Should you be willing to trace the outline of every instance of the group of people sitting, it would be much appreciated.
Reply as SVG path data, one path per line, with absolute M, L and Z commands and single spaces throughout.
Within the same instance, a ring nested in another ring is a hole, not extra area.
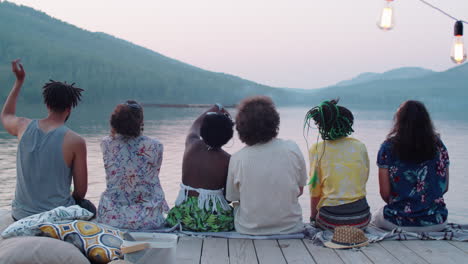
M 272 100 L 264 96 L 246 98 L 240 103 L 234 121 L 228 111 L 218 104 L 210 108 L 195 120 L 186 137 L 182 168 L 182 181 L 174 208 L 169 209 L 159 178 L 164 151 L 162 142 L 143 135 L 144 118 L 143 108 L 138 102 L 130 100 L 116 106 L 110 118 L 111 132 L 101 142 L 106 178 L 106 188 L 101 197 L 98 208 L 85 198 L 87 188 L 86 141 L 64 125 L 73 109 L 78 104 L 83 90 L 66 83 L 51 81 L 43 87 L 44 102 L 48 110 L 48 116 L 40 121 L 16 116 L 16 103 L 25 75 L 22 65 L 14 61 L 11 67 L 16 76 L 16 82 L 2 110 L 1 121 L 7 131 L 19 139 L 17 158 L 17 181 L 15 197 L 12 203 L 12 217 L 16 220 L 61 206 L 78 204 L 96 214 L 97 221 L 118 228 L 136 230 L 152 230 L 180 224 L 184 230 L 206 232 L 235 231 L 251 235 L 285 234 L 300 232 L 303 228 L 302 210 L 298 200 L 308 184 L 311 196 L 311 222 L 320 228 L 331 229 L 344 225 L 365 228 L 371 221 L 371 213 L 366 198 L 366 185 L 369 174 L 369 160 L 365 144 L 352 137 L 354 117 L 350 110 L 338 104 L 336 100 L 326 101 L 306 112 L 304 130 L 317 127 L 322 140 L 311 146 L 309 153 L 310 167 L 309 178 L 303 155 L 295 142 L 278 138 L 280 116 Z M 374 215 L 374 225 L 389 230 L 399 228 L 410 231 L 438 231 L 445 228 L 448 213 L 442 196 L 448 189 L 448 153 L 435 129 L 424 105 L 417 101 L 405 101 L 395 115 L 393 128 L 381 146 L 377 159 L 380 193 L 386 205 Z M 221 148 L 233 138 L 234 126 L 245 147 L 231 155 Z

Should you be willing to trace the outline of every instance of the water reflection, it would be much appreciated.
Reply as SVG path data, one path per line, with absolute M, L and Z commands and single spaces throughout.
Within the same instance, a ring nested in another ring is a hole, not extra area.
M 182 158 L 186 133 L 194 120 L 204 109 L 149 108 L 145 107 L 145 132 L 147 136 L 158 138 L 164 145 L 164 157 L 160 177 L 169 204 L 173 205 L 179 189 Z M 450 190 L 446 197 L 449 210 L 449 221 L 468 223 L 468 213 L 465 209 L 465 201 L 467 197 L 468 184 L 463 177 L 468 166 L 465 162 L 468 158 L 468 121 L 449 121 L 438 118 L 435 123 L 449 151 L 451 161 L 450 174 Z M 105 188 L 105 175 L 100 148 L 100 139 L 109 133 L 108 121 L 113 105 L 105 106 L 80 108 L 74 111 L 68 126 L 86 138 L 88 150 L 88 159 L 89 181 L 88 198 L 97 203 L 102 192 Z M 379 196 L 377 170 L 375 163 L 377 152 L 391 126 L 392 112 L 385 112 L 355 111 L 355 132 L 353 136 L 359 139 L 366 144 L 371 162 L 370 175 L 367 186 L 369 203 L 373 211 L 383 205 Z M 0 130 L 0 196 L 0 208 L 8 209 L 14 195 L 17 140 L 7 134 L 4 130 Z M 280 108 L 281 120 L 280 137 L 297 141 L 307 161 L 307 145 L 302 132 L 304 114 L 308 110 L 304 108 Z M 233 153 L 244 146 L 235 135 L 233 140 L 227 144 L 226 151 Z M 310 212 L 308 190 L 300 199 L 303 209 L 305 220 Z M 43 108 L 31 106 L 26 112 L 30 111 L 39 117 L 45 112 Z M 313 144 L 317 136 L 316 130 L 311 130 L 309 136 L 309 144 Z

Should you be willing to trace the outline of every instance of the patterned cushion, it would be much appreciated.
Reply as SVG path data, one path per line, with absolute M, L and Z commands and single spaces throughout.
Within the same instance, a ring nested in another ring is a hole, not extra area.
M 82 208 L 77 205 L 72 205 L 74 206 L 66 207 L 61 206 L 46 212 L 29 216 L 18 221 L 12 224 L 2 232 L 1 237 L 6 238 L 17 236 L 32 236 L 36 235 L 41 232 L 37 228 L 39 224 L 48 223 L 53 223 L 66 220 L 88 220 L 92 218 L 93 214 L 87 210 Z
M 120 250 L 120 247 L 123 241 L 123 232 L 96 223 L 85 221 L 78 220 L 52 224 L 43 224 L 38 227 L 42 231 L 42 235 L 62 240 L 73 244 L 94 263 L 107 263 L 113 260 L 117 260 L 123 257 Z

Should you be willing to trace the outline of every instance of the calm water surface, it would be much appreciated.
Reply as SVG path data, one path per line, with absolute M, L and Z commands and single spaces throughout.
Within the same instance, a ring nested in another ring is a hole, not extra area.
M 159 139 L 165 145 L 164 158 L 160 178 L 168 202 L 172 207 L 178 192 L 181 176 L 181 166 L 186 133 L 194 120 L 204 109 L 150 108 L 146 107 L 145 112 L 145 135 Z M 468 167 L 468 121 L 450 120 L 436 116 L 434 122 L 444 142 L 448 148 L 451 162 L 450 171 L 450 190 L 445 197 L 448 205 L 450 221 L 468 224 L 468 215 L 466 203 L 468 196 L 468 182 L 465 178 Z M 105 173 L 103 167 L 102 156 L 99 145 L 101 138 L 109 133 L 108 121 L 112 106 L 102 106 L 97 109 L 93 107 L 82 107 L 73 113 L 68 126 L 86 138 L 88 149 L 89 186 L 87 197 L 97 204 L 100 196 L 105 188 Z M 370 175 L 367 185 L 368 200 L 373 211 L 384 205 L 379 196 L 377 169 L 375 162 L 379 147 L 388 132 L 391 125 L 392 112 L 354 111 L 356 121 L 354 126 L 355 132 L 353 136 L 364 142 L 367 146 L 371 162 Z M 9 209 L 14 195 L 17 140 L 6 133 L 4 129 L 0 130 L 0 209 Z M 302 130 L 304 113 L 309 109 L 303 108 L 280 108 L 281 120 L 281 125 L 279 137 L 297 142 L 307 161 L 307 145 L 304 139 Z M 21 114 L 39 118 L 44 112 L 43 106 L 26 108 Z M 227 144 L 226 150 L 231 153 L 235 152 L 244 146 L 235 134 L 233 140 Z M 310 213 L 308 190 L 300 199 L 305 220 Z M 309 136 L 309 144 L 313 143 L 317 136 L 317 130 L 311 130 Z

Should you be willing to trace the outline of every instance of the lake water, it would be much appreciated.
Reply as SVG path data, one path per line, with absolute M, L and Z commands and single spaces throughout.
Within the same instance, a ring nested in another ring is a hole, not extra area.
M 164 145 L 165 150 L 162 168 L 160 174 L 160 179 L 168 202 L 172 207 L 178 192 L 181 176 L 181 167 L 185 136 L 194 119 L 201 113 L 203 109 L 152 108 L 146 107 L 145 112 L 145 135 L 159 139 Z M 465 178 L 468 170 L 468 120 L 448 120 L 443 116 L 436 115 L 434 123 L 449 151 L 451 163 L 450 170 L 450 190 L 445 196 L 449 211 L 449 221 L 468 224 L 468 214 L 466 202 L 468 195 L 468 182 Z M 89 186 L 87 198 L 98 204 L 100 194 L 105 190 L 105 173 L 103 167 L 102 156 L 99 145 L 101 138 L 109 133 L 108 120 L 113 106 L 96 106 L 94 107 L 82 107 L 73 112 L 68 125 L 72 129 L 79 133 L 86 138 L 88 149 Z M 354 136 L 366 144 L 371 162 L 370 174 L 367 186 L 368 194 L 367 198 L 372 211 L 384 206 L 379 194 L 377 169 L 375 162 L 378 149 L 392 125 L 393 112 L 377 111 L 353 111 L 355 116 Z M 3 127 L 0 131 L 0 209 L 9 209 L 14 195 L 17 140 L 6 133 Z M 281 124 L 279 137 L 293 140 L 300 146 L 307 161 L 307 147 L 302 131 L 304 115 L 308 109 L 299 107 L 293 108 L 279 108 L 281 119 Z M 40 118 L 45 111 L 43 106 L 31 106 L 24 108 L 19 107 L 23 112 L 18 113 L 31 117 Z M 232 154 L 244 146 L 235 134 L 233 140 L 226 145 L 226 151 Z M 308 190 L 300 199 L 303 209 L 303 214 L 306 220 L 310 213 Z M 313 143 L 317 136 L 317 130 L 310 130 L 309 144 Z

